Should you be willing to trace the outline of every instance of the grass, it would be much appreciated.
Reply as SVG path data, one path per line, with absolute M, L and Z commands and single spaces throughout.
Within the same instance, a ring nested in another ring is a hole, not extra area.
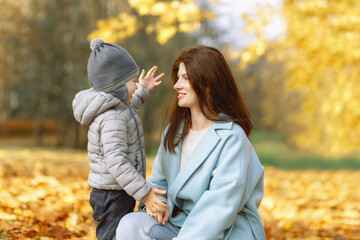
M 284 137 L 276 133 L 262 130 L 263 131 L 254 131 L 251 136 L 250 139 L 255 149 L 262 164 L 266 166 L 272 166 L 284 169 L 314 169 L 312 168 L 321 169 L 360 169 L 360 157 L 357 153 L 350 156 L 342 157 L 326 157 L 316 153 L 299 149 L 292 146 L 287 143 Z
M 350 156 L 336 158 L 332 157 L 333 158 L 326 157 L 313 152 L 302 150 L 288 144 L 283 136 L 275 132 L 263 130 L 254 130 L 251 134 L 250 139 L 260 160 L 263 165 L 284 169 L 297 169 L 301 170 L 308 169 L 324 169 L 322 170 L 331 169 L 360 169 L 360 154 L 354 154 Z M 33 144 L 31 138 L 18 138 L 14 137 L 12 138 L 0 138 L 0 147 L 10 149 L 12 148 L 25 147 L 29 149 L 36 149 L 40 148 L 55 151 L 60 149 L 51 146 L 43 147 L 38 147 Z M 154 148 L 150 149 L 146 149 L 147 158 L 150 162 L 156 155 L 158 145 Z M 79 153 L 86 152 L 86 149 L 78 149 Z
M 14 237 L 13 236 L 8 234 L 4 234 L 0 229 L 0 239 L 6 239 Z
M 340 169 L 360 169 L 360 154 L 354 154 L 350 156 L 334 158 L 336 157 L 326 157 L 314 152 L 302 150 L 287 143 L 285 138 L 279 134 L 275 132 L 263 130 L 258 130 L 251 133 L 250 140 L 260 160 L 264 166 L 270 166 L 282 169 L 302 170 L 311 169 L 331 170 Z M 147 153 L 148 159 L 152 159 L 156 156 L 157 148 L 155 149 L 148 149 Z

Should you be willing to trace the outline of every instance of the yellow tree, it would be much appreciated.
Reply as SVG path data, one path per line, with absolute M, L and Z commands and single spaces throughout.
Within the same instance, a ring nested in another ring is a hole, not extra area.
M 202 12 L 198 5 L 192 0 L 167 1 L 145 0 L 128 0 L 129 6 L 136 12 L 126 11 L 122 11 L 116 16 L 97 21 L 97 29 L 90 33 L 88 37 L 88 41 L 95 37 L 100 37 L 109 42 L 119 42 L 134 35 L 141 28 L 145 29 L 146 34 L 150 34 L 155 33 L 157 42 L 161 44 L 164 44 L 178 32 L 190 33 L 200 29 L 202 19 L 209 19 L 214 17 L 213 13 L 209 11 L 204 11 Z
M 298 106 L 291 109 L 282 117 L 282 124 L 291 124 L 296 127 L 290 133 L 290 140 L 298 146 L 319 151 L 327 155 L 335 156 L 349 153 L 360 148 L 360 100 L 359 96 L 360 90 L 360 7 L 358 0 L 335 1 L 327 0 L 283 0 L 281 15 L 286 25 L 286 32 L 283 38 L 270 42 L 262 36 L 261 31 L 268 23 L 273 10 L 259 10 L 256 16 L 244 15 L 243 19 L 249 24 L 246 31 L 256 33 L 256 40 L 244 50 L 235 52 L 233 56 L 241 58 L 240 66 L 243 68 L 255 62 L 259 57 L 264 56 L 269 61 L 283 61 L 285 76 L 285 86 L 287 94 L 291 92 L 299 97 Z

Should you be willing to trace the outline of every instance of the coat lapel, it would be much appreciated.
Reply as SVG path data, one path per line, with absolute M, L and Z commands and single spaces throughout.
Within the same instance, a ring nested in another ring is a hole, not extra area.
M 175 198 L 178 192 L 189 178 L 205 160 L 212 151 L 216 146 L 220 140 L 220 138 L 217 134 L 215 130 L 217 124 L 215 122 L 203 137 L 196 147 L 193 152 L 188 159 L 181 170 L 179 172 L 180 160 L 180 151 L 181 153 L 180 147 L 176 149 L 176 153 L 177 157 L 173 159 L 174 164 L 177 164 L 177 166 L 171 166 L 174 168 L 169 170 L 173 171 L 173 169 L 177 169 L 178 173 L 172 172 L 172 174 L 176 174 L 173 182 L 168 190 L 169 194 Z
M 171 186 L 175 180 L 179 172 L 180 168 L 180 164 L 181 148 L 181 144 L 180 144 L 174 149 L 175 151 L 175 153 L 171 154 L 166 162 L 166 164 L 169 166 L 166 166 L 166 171 L 168 186 Z
M 180 169 L 180 165 L 181 149 L 182 142 L 175 147 L 175 153 L 171 153 L 171 154 L 168 152 L 170 155 L 166 157 L 168 159 L 165 161 L 166 165 L 164 168 L 167 176 L 168 187 L 169 186 L 171 186 L 175 180 L 178 174 Z M 180 130 L 177 132 L 181 133 L 183 131 L 184 123 L 184 122 L 180 125 Z

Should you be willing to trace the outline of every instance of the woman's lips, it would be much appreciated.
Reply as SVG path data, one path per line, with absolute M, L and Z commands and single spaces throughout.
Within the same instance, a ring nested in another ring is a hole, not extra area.
M 186 95 L 185 93 L 178 93 L 177 98 L 179 99 Z

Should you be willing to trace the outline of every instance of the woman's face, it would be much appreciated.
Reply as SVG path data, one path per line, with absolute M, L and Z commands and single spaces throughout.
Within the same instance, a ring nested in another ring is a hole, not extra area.
M 187 107 L 191 108 L 198 107 L 198 101 L 197 96 L 191 85 L 186 72 L 185 66 L 183 62 L 181 62 L 179 66 L 178 74 L 177 75 L 178 79 L 175 85 L 174 84 L 174 88 L 177 92 L 178 106 L 181 107 Z

